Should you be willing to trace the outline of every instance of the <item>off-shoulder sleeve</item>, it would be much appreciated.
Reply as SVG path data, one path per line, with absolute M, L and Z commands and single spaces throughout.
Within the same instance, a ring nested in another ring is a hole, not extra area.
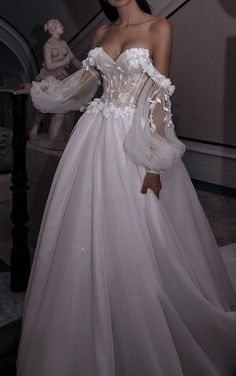
M 175 86 L 171 84 L 171 80 L 159 73 L 149 59 L 143 61 L 143 68 L 147 75 L 147 79 L 139 96 L 132 124 L 125 139 L 124 144 L 127 154 L 134 163 L 144 167 L 148 170 L 159 172 L 171 167 L 173 163 L 180 159 L 184 153 L 186 148 L 184 143 L 179 140 L 176 135 L 172 118 L 170 97 L 175 90 Z
M 83 61 L 83 67 L 79 70 L 62 80 L 58 80 L 52 76 L 47 77 L 46 79 L 39 82 L 33 81 L 31 92 L 31 96 L 34 106 L 43 113 L 65 113 L 72 110 L 82 110 L 94 96 L 96 93 L 100 84 L 100 77 L 98 71 L 94 68 L 90 66 L 87 59 Z

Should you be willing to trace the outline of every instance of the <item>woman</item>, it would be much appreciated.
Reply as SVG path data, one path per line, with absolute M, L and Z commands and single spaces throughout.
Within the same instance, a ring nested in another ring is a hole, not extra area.
M 146 2 L 142 0 L 109 0 L 101 3 L 112 24 L 101 26 L 96 33 L 92 46 L 81 70 L 60 82 L 52 77 L 41 83 L 34 83 L 31 95 L 36 106 L 43 111 L 57 112 L 83 107 L 90 101 L 87 110 L 78 122 L 63 154 L 53 180 L 43 218 L 24 308 L 23 329 L 17 362 L 18 376 L 193 376 L 231 376 L 236 368 L 236 297 L 211 230 L 181 158 L 185 149 L 184 144 L 176 138 L 171 117 L 170 97 L 175 89 L 169 79 L 171 47 L 171 26 L 166 19 L 151 16 Z M 91 101 L 102 81 L 104 95 Z

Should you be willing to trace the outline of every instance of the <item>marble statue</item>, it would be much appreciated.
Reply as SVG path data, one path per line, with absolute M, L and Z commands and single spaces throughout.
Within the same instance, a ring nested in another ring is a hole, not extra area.
M 61 23 L 58 19 L 50 19 L 44 26 L 44 31 L 49 32 L 50 37 L 43 46 L 44 58 L 43 66 L 36 78 L 36 81 L 41 81 L 49 76 L 54 76 L 56 79 L 61 80 L 65 78 L 69 75 L 67 71 L 69 64 L 73 64 L 78 70 L 82 67 L 81 63 L 73 54 L 68 45 L 61 37 L 64 31 L 63 25 Z M 30 140 L 35 144 L 55 149 L 63 149 L 74 124 L 73 121 L 74 113 L 62 114 L 58 113 L 51 116 L 48 134 L 38 134 L 39 127 L 44 116 L 45 115 L 36 109 L 34 119 L 34 124 L 29 133 Z M 68 127 L 71 129 L 64 129 Z M 64 122 L 65 127 L 63 125 Z

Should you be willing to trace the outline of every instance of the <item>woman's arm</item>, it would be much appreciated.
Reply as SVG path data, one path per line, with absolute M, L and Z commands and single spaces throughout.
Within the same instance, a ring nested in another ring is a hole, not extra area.
M 153 25 L 152 33 L 153 43 L 153 64 L 159 73 L 166 77 L 169 77 L 170 71 L 171 60 L 172 48 L 172 27 L 170 23 L 165 19 L 161 19 L 161 20 Z M 160 136 L 164 136 L 164 119 L 165 115 L 164 110 L 164 103 L 159 103 L 161 104 L 155 106 L 152 116 L 156 127 L 156 131 Z
M 91 49 L 92 49 L 100 45 L 102 39 L 107 30 L 108 30 L 109 26 L 108 24 L 103 24 L 105 25 L 100 26 L 96 31 L 93 38 L 91 45 Z
M 154 23 L 151 27 L 151 36 L 153 43 L 153 64 L 158 71 L 164 76 L 168 77 L 170 73 L 171 56 L 172 48 L 172 27 L 170 23 L 165 19 L 161 19 Z M 141 193 L 146 193 L 148 188 L 152 189 L 152 190 L 159 199 L 159 193 L 162 187 L 161 183 L 160 174 L 155 172 L 151 170 L 147 170 L 147 173 L 144 179 L 143 184 L 141 189 Z M 152 115 L 155 120 L 156 125 L 156 131 L 160 136 L 164 136 L 164 122 L 163 120 L 165 115 L 163 105 L 161 102 L 160 106 L 157 105 L 154 110 Z
M 156 69 L 162 74 L 167 77 L 169 77 L 170 71 L 171 60 L 172 48 L 172 25 L 166 19 L 162 19 L 159 21 L 154 23 L 151 27 L 151 31 L 153 42 L 153 63 Z

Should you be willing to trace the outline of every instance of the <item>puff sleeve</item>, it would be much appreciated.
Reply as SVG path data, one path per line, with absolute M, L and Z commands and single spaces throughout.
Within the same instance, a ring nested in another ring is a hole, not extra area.
M 171 83 L 170 79 L 162 75 L 153 65 L 149 58 L 143 61 L 143 69 L 147 75 L 147 79 L 139 96 L 137 103 L 132 125 L 125 139 L 124 144 L 127 154 L 134 163 L 145 168 L 150 171 L 160 172 L 172 166 L 172 164 L 180 159 L 184 153 L 186 148 L 184 143 L 179 140 L 176 135 L 172 119 L 171 106 L 171 102 L 170 98 L 176 88 Z
M 54 76 L 49 76 L 45 79 L 39 82 L 34 81 L 32 82 L 31 95 L 32 101 L 35 107 L 40 111 L 44 113 L 65 113 L 72 110 L 83 110 L 84 108 L 97 92 L 98 88 L 101 83 L 99 73 L 95 68 L 91 67 L 86 58 L 83 62 L 83 67 L 74 73 L 62 80 L 57 80 Z

